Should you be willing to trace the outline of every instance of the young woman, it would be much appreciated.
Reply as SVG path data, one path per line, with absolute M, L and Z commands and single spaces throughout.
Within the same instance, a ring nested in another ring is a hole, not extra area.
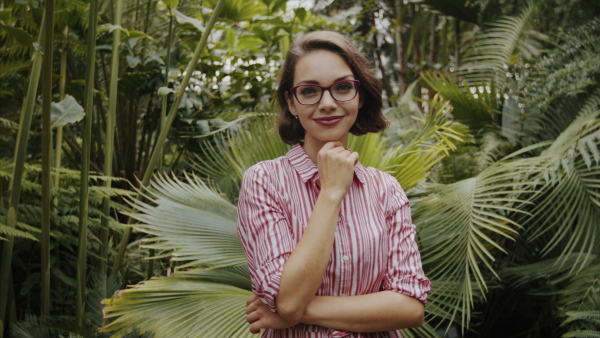
M 423 272 L 406 195 L 393 177 L 376 169 L 362 166 L 357 153 L 347 148 L 348 134 L 360 135 L 383 130 L 387 124 L 382 114 L 381 85 L 367 59 L 347 38 L 335 32 L 321 31 L 306 34 L 291 45 L 282 70 L 277 96 L 281 110 L 279 132 L 284 142 L 295 145 L 285 156 L 253 165 L 244 175 L 238 206 L 238 229 L 248 260 L 254 295 L 248 299 L 246 313 L 251 332 L 257 333 L 264 329 L 262 337 L 401 337 L 399 329 L 419 326 L 423 323 L 425 301 L 431 285 Z

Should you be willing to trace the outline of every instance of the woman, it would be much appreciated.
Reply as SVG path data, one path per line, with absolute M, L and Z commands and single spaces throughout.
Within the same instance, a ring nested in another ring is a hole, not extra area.
M 264 329 L 262 337 L 401 337 L 399 329 L 420 326 L 423 321 L 425 301 L 431 285 L 424 275 L 411 221 L 409 203 L 403 190 L 393 177 L 376 169 L 362 167 L 357 153 L 347 149 L 348 133 L 359 135 L 383 130 L 387 124 L 382 114 L 381 85 L 367 59 L 348 39 L 335 32 L 321 31 L 306 34 L 291 45 L 283 66 L 277 96 L 281 110 L 279 132 L 284 142 L 295 145 L 285 156 L 253 165 L 244 175 L 238 206 L 238 229 L 248 260 L 254 295 L 248 299 L 246 311 L 251 333 L 257 333 Z

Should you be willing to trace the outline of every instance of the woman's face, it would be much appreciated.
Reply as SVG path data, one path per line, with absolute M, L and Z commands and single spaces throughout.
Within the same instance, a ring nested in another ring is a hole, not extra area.
M 339 141 L 346 145 L 349 131 L 357 119 L 358 110 L 362 105 L 359 93 L 352 100 L 343 102 L 337 101 L 333 98 L 331 92 L 335 92 L 336 97 L 340 100 L 353 83 L 343 83 L 336 86 L 329 91 L 323 91 L 320 102 L 310 105 L 301 105 L 291 92 L 287 93 L 287 102 L 291 113 L 298 118 L 305 131 L 305 144 L 311 144 L 320 148 L 325 143 L 331 141 Z M 325 50 L 316 50 L 305 55 L 298 60 L 295 68 L 293 86 L 309 84 L 315 84 L 323 87 L 327 87 L 340 81 L 349 80 L 355 80 L 352 70 L 341 56 L 333 52 Z M 298 97 L 310 98 L 315 87 L 300 87 L 296 89 Z

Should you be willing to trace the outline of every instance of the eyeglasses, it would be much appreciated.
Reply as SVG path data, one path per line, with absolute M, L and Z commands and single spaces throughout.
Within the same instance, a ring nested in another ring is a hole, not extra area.
M 360 84 L 360 80 L 343 80 L 332 84 L 331 86 L 325 87 L 314 84 L 302 84 L 291 88 L 290 90 L 299 103 L 303 105 L 313 105 L 320 102 L 325 91 L 329 91 L 332 97 L 335 101 L 342 102 L 353 100 L 357 95 Z

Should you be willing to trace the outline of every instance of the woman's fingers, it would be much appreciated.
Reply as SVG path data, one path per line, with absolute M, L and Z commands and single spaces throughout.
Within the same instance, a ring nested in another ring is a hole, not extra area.
M 350 151 L 350 153 L 348 157 L 353 163 L 354 164 L 356 164 L 358 162 L 359 158 L 359 154 L 356 152 L 354 152 Z
M 249 324 L 251 324 L 255 322 L 260 319 L 260 314 L 256 311 L 249 313 L 248 315 L 247 313 L 246 320 Z
M 259 297 L 253 298 L 252 297 L 248 299 L 246 309 L 246 314 L 249 314 L 254 311 L 259 307 L 261 302 L 258 298 Z
M 247 299 L 246 303 L 246 307 L 247 306 L 259 299 L 257 295 L 253 294 Z

